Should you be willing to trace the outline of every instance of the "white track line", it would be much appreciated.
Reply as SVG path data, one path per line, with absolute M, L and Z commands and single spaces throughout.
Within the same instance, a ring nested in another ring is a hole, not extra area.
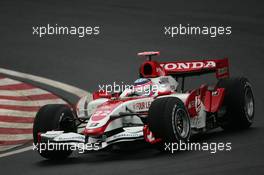
M 33 128 L 33 123 L 21 123 L 7 122 L 0 122 L 0 128 L 16 128 L 14 129 L 18 128 L 29 129 Z M 2 151 L 1 148 L 0 150 Z
M 5 79 L 1 79 L 0 84 L 0 86 L 12 85 L 16 84 L 20 84 L 21 82 L 11 79 L 7 78 L 3 78 Z
M 0 140 L 10 141 L 25 140 L 29 140 L 33 139 L 33 135 L 31 134 L 17 134 L 15 135 L 11 134 L 13 135 L 9 134 L 0 134 Z
M 17 106 L 42 106 L 48 104 L 67 104 L 64 100 L 57 98 L 59 99 L 44 100 L 40 100 L 28 101 L 24 101 L 12 100 L 0 99 L 0 105 L 4 105 Z
M 8 145 L 0 146 L 0 150 L 4 151 L 10 149 L 17 147 L 22 145 L 23 144 L 18 144 L 16 145 Z M 0 158 L 2 155 L 1 153 Z
M 17 110 L 4 109 L 0 109 L 0 114 L 6 116 L 21 117 L 35 117 L 36 113 L 36 112 L 21 111 Z
M 33 146 L 28 146 L 30 147 L 27 147 L 20 149 L 12 151 L 6 153 L 0 154 L 0 157 L 4 157 L 16 154 L 21 153 L 27 151 L 33 150 Z
M 63 83 L 49 79 L 42 77 L 37 76 L 24 73 L 19 72 L 6 69 L 0 68 L 0 73 L 1 73 L 14 76 L 17 77 L 23 78 L 35 81 L 36 82 L 44 83 L 45 84 L 53 87 L 62 89 L 63 90 L 78 96 L 81 97 L 88 94 L 88 95 L 92 95 L 86 92 L 88 91 L 85 91 L 76 87 Z
M 0 90 L 0 95 L 11 96 L 23 96 L 38 95 L 49 94 L 51 93 L 42 89 L 36 88 L 32 88 L 34 89 L 20 90 Z

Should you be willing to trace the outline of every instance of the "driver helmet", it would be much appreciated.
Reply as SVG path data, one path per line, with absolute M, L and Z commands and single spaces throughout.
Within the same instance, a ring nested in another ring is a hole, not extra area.
M 133 93 L 138 96 L 150 96 L 154 94 L 152 91 L 153 82 L 149 79 L 145 78 L 141 78 L 137 79 L 134 83 L 134 86 Z

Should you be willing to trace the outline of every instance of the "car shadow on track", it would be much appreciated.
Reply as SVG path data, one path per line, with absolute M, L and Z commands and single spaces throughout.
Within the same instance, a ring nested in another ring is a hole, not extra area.
M 83 154 L 73 153 L 73 155 L 67 159 L 63 160 L 48 160 L 44 159 L 36 163 L 37 166 L 42 167 L 54 166 L 72 164 L 83 164 L 81 163 L 90 164 L 96 164 L 101 163 L 127 161 L 139 160 L 158 159 L 164 157 L 172 156 L 172 154 L 164 153 L 141 141 L 142 142 L 130 142 L 126 143 L 119 149 L 112 151 L 102 151 L 85 153 Z M 255 133 L 259 132 L 260 128 L 249 128 L 251 129 L 236 131 L 229 131 L 229 132 L 218 129 L 211 132 L 197 135 L 193 136 L 190 141 L 199 143 L 206 142 L 210 143 L 211 142 L 223 142 L 227 140 L 231 140 L 235 137 L 239 139 L 241 137 L 250 137 Z M 175 153 L 174 152 L 173 156 L 181 159 L 187 155 L 194 153 L 196 151 L 179 151 Z
M 205 133 L 199 134 L 192 136 L 191 140 L 189 141 L 194 142 L 203 142 L 220 141 L 231 140 L 229 139 L 233 140 L 233 138 L 240 137 L 251 136 L 256 133 L 259 132 L 260 128 L 252 127 L 250 127 L 250 128 L 242 130 L 235 130 L 225 131 L 219 128 Z
M 105 162 L 121 161 L 130 160 L 138 160 L 151 159 L 154 157 L 164 156 L 162 155 L 165 155 L 161 152 L 152 148 L 151 146 L 147 145 L 143 142 L 139 143 L 131 143 L 121 150 L 107 151 L 90 152 L 82 154 L 77 153 L 77 152 L 73 153 L 73 155 L 67 159 L 63 160 L 47 160 L 43 159 L 43 160 L 36 163 L 38 167 L 39 166 L 41 167 L 50 166 L 62 165 L 71 164 L 79 164 L 83 163 L 94 164 Z M 132 147 L 135 146 L 134 148 Z

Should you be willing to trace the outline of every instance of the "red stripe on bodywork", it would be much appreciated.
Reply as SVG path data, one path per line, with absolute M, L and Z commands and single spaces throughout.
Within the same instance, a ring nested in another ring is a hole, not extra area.
M 32 132 L 32 128 L 0 128 L 0 133 L 3 134 L 31 134 Z

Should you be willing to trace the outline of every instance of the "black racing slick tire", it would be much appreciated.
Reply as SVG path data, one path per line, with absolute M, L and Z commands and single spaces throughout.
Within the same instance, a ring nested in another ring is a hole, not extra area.
M 166 142 L 188 142 L 189 140 L 191 131 L 190 120 L 188 112 L 185 107 L 184 103 L 178 98 L 174 97 L 165 97 L 163 98 L 159 98 L 153 101 L 151 105 L 149 110 L 148 123 L 150 131 L 153 133 L 156 138 L 161 138 L 163 143 Z
M 40 144 L 47 144 L 45 143 L 38 143 L 38 133 L 44 133 L 48 131 L 57 130 L 63 131 L 66 132 L 77 132 L 77 129 L 74 118 L 74 115 L 72 111 L 68 106 L 61 104 L 51 104 L 41 107 L 40 109 L 36 115 L 33 126 L 33 136 L 34 144 L 39 148 Z M 49 159 L 63 159 L 68 157 L 72 152 L 72 151 L 68 149 L 50 150 L 47 149 L 40 152 L 40 149 L 38 149 L 39 154 L 43 157 Z
M 252 90 L 251 85 L 247 79 L 243 77 L 238 77 L 240 78 L 234 78 L 222 79 L 218 81 L 217 86 L 217 87 L 224 88 L 225 90 L 225 94 L 223 103 L 223 107 L 225 112 L 224 116 L 222 116 L 222 121 L 220 122 L 220 126 L 225 130 L 229 130 L 244 129 L 248 128 L 252 125 L 254 117 L 254 106 L 255 108 L 254 102 L 254 98 Z

